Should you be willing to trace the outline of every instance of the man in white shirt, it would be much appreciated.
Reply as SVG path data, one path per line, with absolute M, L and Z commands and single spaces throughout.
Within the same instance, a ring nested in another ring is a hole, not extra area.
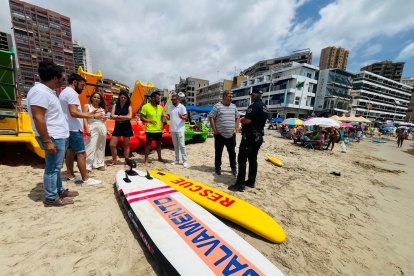
M 185 139 L 184 134 L 185 126 L 185 122 L 188 116 L 185 106 L 180 103 L 180 100 L 177 94 L 173 94 L 171 97 L 172 104 L 168 108 L 167 115 L 170 120 L 170 131 L 175 151 L 175 160 L 172 164 L 174 165 L 179 164 L 179 154 L 181 150 L 181 152 L 183 163 L 184 168 L 188 168 L 188 162 L 185 145 Z
M 78 97 L 86 85 L 86 80 L 77 74 L 73 73 L 68 79 L 69 86 L 62 91 L 59 97 L 60 103 L 67 120 L 69 127 L 69 146 L 66 155 L 67 179 L 77 182 L 81 182 L 85 185 L 97 185 L 103 182 L 89 177 L 86 167 L 86 154 L 83 133 L 84 128 L 83 125 L 83 118 L 90 119 L 102 119 L 102 114 L 96 110 L 89 112 L 82 112 L 82 108 Z M 75 153 L 77 156 L 77 163 L 81 176 L 75 176 L 74 171 L 74 159 Z
M 45 169 L 43 177 L 44 203 L 44 207 L 59 207 L 75 203 L 71 198 L 80 195 L 75 191 L 71 191 L 64 189 L 61 177 L 61 169 L 64 160 L 68 142 L 69 132 L 68 125 L 57 96 L 54 90 L 62 86 L 65 78 L 62 68 L 49 60 L 45 60 L 39 63 L 38 72 L 41 81 L 33 86 L 28 93 L 26 101 L 27 101 L 28 112 L 31 120 L 32 129 L 34 130 L 36 139 L 41 147 L 45 150 Z

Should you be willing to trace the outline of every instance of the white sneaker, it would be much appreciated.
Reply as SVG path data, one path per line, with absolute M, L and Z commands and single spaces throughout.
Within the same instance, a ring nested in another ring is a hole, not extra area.
M 188 168 L 189 167 L 188 162 L 184 162 L 183 165 L 184 168 Z
M 179 161 L 175 161 L 170 164 L 172 165 L 178 165 L 179 163 Z
M 82 180 L 81 176 L 77 176 L 70 178 L 68 176 L 67 181 L 72 181 L 76 183 L 77 182 L 82 182 Z
M 91 186 L 98 185 L 102 183 L 102 181 L 101 180 L 97 180 L 92 178 L 87 179 L 89 180 L 83 181 L 82 185 Z

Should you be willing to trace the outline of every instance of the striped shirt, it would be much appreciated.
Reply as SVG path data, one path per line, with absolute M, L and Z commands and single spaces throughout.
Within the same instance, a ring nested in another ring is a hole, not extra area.
M 215 104 L 212 110 L 208 116 L 214 119 L 215 125 L 217 130 L 219 134 L 226 138 L 231 138 L 234 133 L 236 120 L 239 116 L 239 113 L 235 104 L 230 103 L 227 107 L 220 102 Z

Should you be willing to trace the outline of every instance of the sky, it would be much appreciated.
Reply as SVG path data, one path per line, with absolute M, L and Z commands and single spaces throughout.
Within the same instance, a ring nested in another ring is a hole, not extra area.
M 65 1 L 35 0 L 27 0 L 26 2 L 52 10 L 71 18 L 72 33 L 73 39 L 88 47 L 91 53 L 93 70 L 101 70 L 105 78 L 115 79 L 132 87 L 137 79 L 144 83 L 151 81 L 156 87 L 173 89 L 179 78 L 193 77 L 206 79 L 213 83 L 223 79 L 231 79 L 235 75 L 258 61 L 291 54 L 295 50 L 310 48 L 313 53 L 313 64 L 318 66 L 321 49 L 328 46 L 342 47 L 350 50 L 347 71 L 358 72 L 362 66 L 378 61 L 387 60 L 406 62 L 403 76 L 414 76 L 414 1 L 398 0 L 371 1 L 367 0 L 339 0 L 335 1 L 321 0 L 229 0 L 225 1 L 213 0 L 172 1 L 158 0 L 70 0 Z M 0 0 L 0 30 L 11 32 L 10 12 L 7 0 Z

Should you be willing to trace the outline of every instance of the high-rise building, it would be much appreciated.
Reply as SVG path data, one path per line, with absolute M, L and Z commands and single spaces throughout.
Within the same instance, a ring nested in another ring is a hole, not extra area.
M 246 69 L 241 72 L 241 75 L 252 77 L 259 76 L 275 67 L 278 67 L 285 63 L 294 62 L 312 64 L 312 52 L 308 48 L 303 50 L 295 51 L 294 53 L 288 56 L 281 57 L 277 57 L 272 59 L 264 60 L 260 61 Z
M 343 48 L 330 46 L 325 48 L 321 50 L 321 53 L 319 63 L 320 70 L 329 69 L 333 69 L 338 68 L 344 70 L 346 70 L 348 57 L 349 55 L 349 51 Z
M 384 60 L 386 61 L 378 62 L 365 66 L 360 69 L 362 71 L 368 71 L 373 73 L 395 81 L 400 82 L 401 80 L 402 75 L 405 63 L 406 62 L 393 62 L 389 60 Z
M 185 79 L 180 78 L 179 84 L 175 84 L 175 90 L 178 94 L 178 92 L 183 92 L 186 96 L 183 102 L 186 104 L 191 105 L 195 105 L 196 103 L 196 94 L 198 90 L 199 89 L 210 84 L 208 80 L 190 77 L 188 77 Z
M 73 53 L 74 57 L 75 71 L 77 71 L 78 67 L 82 65 L 83 70 L 87 72 L 93 72 L 92 63 L 90 54 L 89 49 L 81 45 L 78 41 L 74 40 L 73 43 Z
M 412 92 L 412 87 L 401 83 L 367 71 L 362 71 L 355 74 L 353 80 L 353 89 L 352 94 L 353 96 L 352 115 L 362 116 L 367 117 L 371 120 L 382 121 L 392 120 L 393 121 L 405 121 Z
M 16 46 L 17 57 L 21 77 L 19 85 L 22 92 L 26 94 L 33 85 L 35 81 L 40 81 L 37 73 L 38 63 L 44 59 L 49 59 L 64 68 L 67 75 L 74 72 L 74 66 L 71 25 L 70 18 L 53 11 L 17 0 L 9 0 L 10 9 L 14 35 Z
M 13 48 L 12 37 L 11 39 L 11 34 L 0 31 L 0 50 L 11 51 L 11 49 Z

